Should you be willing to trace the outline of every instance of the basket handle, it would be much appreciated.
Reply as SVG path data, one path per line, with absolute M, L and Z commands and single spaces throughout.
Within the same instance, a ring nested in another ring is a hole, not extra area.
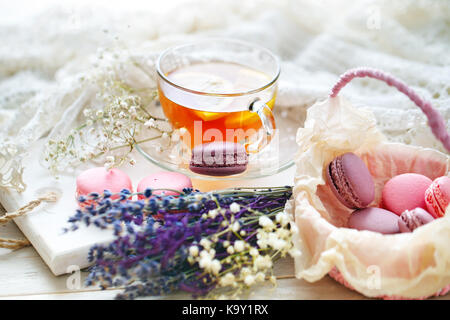
M 377 79 L 386 82 L 389 86 L 393 86 L 410 98 L 423 112 L 426 116 L 428 120 L 428 125 L 430 126 L 433 133 L 439 141 L 441 141 L 447 151 L 450 152 L 450 135 L 447 131 L 445 122 L 441 114 L 437 110 L 432 107 L 431 103 L 421 98 L 412 88 L 408 87 L 405 83 L 389 74 L 380 70 L 368 68 L 357 68 L 355 69 L 350 69 L 340 76 L 340 78 L 331 90 L 330 97 L 332 98 L 337 96 L 340 90 L 354 78 L 359 77 L 368 77 Z

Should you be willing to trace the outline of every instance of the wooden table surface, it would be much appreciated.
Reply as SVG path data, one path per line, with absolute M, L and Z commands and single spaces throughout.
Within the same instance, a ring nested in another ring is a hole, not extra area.
M 0 299 L 113 299 L 120 289 L 102 290 L 95 288 L 88 288 L 83 285 L 83 280 L 87 273 L 83 272 L 78 274 L 55 276 L 32 247 L 27 247 L 15 251 L 0 249 Z M 292 259 L 285 259 L 277 262 L 275 266 L 275 274 L 280 277 L 277 286 L 265 285 L 254 288 L 251 294 L 241 298 L 256 299 L 365 299 L 361 295 L 344 287 L 327 277 L 315 283 L 310 283 L 294 278 L 294 267 Z M 13 222 L 0 226 L 0 236 L 9 238 L 24 239 L 23 235 Z M 169 296 L 152 298 L 155 299 L 191 299 L 188 294 L 179 293 Z M 450 294 L 443 297 L 433 298 L 450 300 Z M 76 286 L 79 279 L 80 286 Z M 4 209 L 0 207 L 0 213 Z

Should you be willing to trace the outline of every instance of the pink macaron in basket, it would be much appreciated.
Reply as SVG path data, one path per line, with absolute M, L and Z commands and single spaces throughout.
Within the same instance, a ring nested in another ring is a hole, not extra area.
M 293 214 L 294 245 L 302 254 L 295 258 L 296 276 L 313 283 L 327 275 L 344 285 L 368 297 L 391 299 L 421 299 L 450 292 L 450 207 L 444 209 L 446 189 L 443 183 L 448 180 L 450 169 L 450 156 L 437 150 L 398 143 L 389 142 L 377 127 L 373 113 L 365 108 L 355 108 L 337 93 L 354 77 L 371 77 L 381 80 L 403 92 L 425 113 L 432 131 L 448 152 L 450 151 L 450 138 L 443 118 L 429 103 L 423 100 L 411 89 L 398 79 L 378 70 L 359 68 L 346 72 L 335 86 L 327 100 L 318 102 L 308 109 L 304 127 L 298 130 L 297 141 L 299 148 L 296 158 L 295 182 L 293 196 L 285 209 Z M 401 188 L 404 196 L 395 195 Z

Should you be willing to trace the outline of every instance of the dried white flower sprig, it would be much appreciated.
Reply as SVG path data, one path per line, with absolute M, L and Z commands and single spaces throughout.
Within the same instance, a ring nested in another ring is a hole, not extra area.
M 47 142 L 44 157 L 50 170 L 56 173 L 90 160 L 101 162 L 108 168 L 119 166 L 127 162 L 133 166 L 136 162 L 130 155 L 135 145 L 153 140 L 158 140 L 160 144 L 167 146 L 171 139 L 172 129 L 165 118 L 156 116 L 154 110 L 158 103 L 157 92 L 154 85 L 145 88 L 134 86 L 125 80 L 122 75 L 125 68 L 131 68 L 139 69 L 143 73 L 147 72 L 136 61 L 129 57 L 124 61 L 114 54 L 102 52 L 100 62 L 96 63 L 97 72 L 91 72 L 90 77 L 80 79 L 97 89 L 96 98 L 83 108 L 79 116 L 82 120 L 81 124 L 74 128 L 64 137 L 57 139 L 51 139 Z

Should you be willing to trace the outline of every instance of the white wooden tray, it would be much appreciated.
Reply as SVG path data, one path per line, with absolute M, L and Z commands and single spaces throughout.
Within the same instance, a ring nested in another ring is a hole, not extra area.
M 44 203 L 30 213 L 15 219 L 14 221 L 29 240 L 54 274 L 59 275 L 72 272 L 78 268 L 84 268 L 88 266 L 87 255 L 90 247 L 96 243 L 110 242 L 113 238 L 109 231 L 101 230 L 93 226 L 88 228 L 83 226 L 77 231 L 63 234 L 62 229 L 68 226 L 68 218 L 73 215 L 77 207 L 75 196 L 75 180 L 77 173 L 60 176 L 58 180 L 51 175 L 48 170 L 40 165 L 38 159 L 44 141 L 39 141 L 30 151 L 24 162 L 24 180 L 27 185 L 26 191 L 22 193 L 0 189 L 0 202 L 9 213 L 14 211 L 48 191 L 56 191 L 60 196 L 56 203 Z M 293 184 L 294 166 L 274 176 L 252 180 L 236 181 L 215 181 L 193 180 L 194 187 L 203 191 L 226 188 L 236 186 L 280 186 Z M 120 168 L 129 174 L 133 182 L 135 188 L 140 179 L 147 175 L 162 169 L 148 162 L 136 153 L 137 164 L 133 167 L 129 166 Z

